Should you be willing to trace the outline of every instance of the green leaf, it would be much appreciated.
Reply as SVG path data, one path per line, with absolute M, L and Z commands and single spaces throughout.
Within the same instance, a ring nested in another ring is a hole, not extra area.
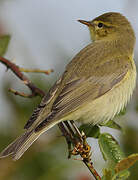
M 84 132 L 87 138 L 88 137 L 98 138 L 100 134 L 100 128 L 97 126 L 96 125 L 94 126 L 87 124 L 83 124 L 85 125 L 81 125 L 79 128 L 79 130 Z
M 138 161 L 138 152 L 137 154 L 133 154 L 129 156 L 126 158 L 125 159 L 124 154 L 121 149 L 119 145 L 115 139 L 109 134 L 107 133 L 102 133 L 104 134 L 100 134 L 99 139 L 99 145 L 104 158 L 104 159 L 109 161 L 110 162 L 110 168 L 104 170 L 102 180 L 127 180 L 130 175 L 129 171 L 128 170 L 132 165 Z
M 126 170 L 122 171 L 118 173 L 115 173 L 115 171 L 110 169 L 104 169 L 103 173 L 102 180 L 124 180 L 128 179 L 129 175 L 130 177 L 130 172 Z
M 0 37 L 0 56 L 2 56 L 6 53 L 10 39 L 10 35 L 4 35 Z
M 121 149 L 119 145 L 115 139 L 111 135 L 107 133 L 102 133 L 104 134 L 100 134 L 98 141 L 99 143 L 100 149 L 102 153 L 104 159 L 109 161 L 112 163 L 112 167 L 113 166 L 120 161 L 125 157 L 124 154 Z
M 122 131 L 123 131 L 122 127 L 112 120 L 109 120 L 108 122 L 104 124 L 101 124 L 99 125 L 104 126 L 115 129 Z
M 138 162 L 138 152 L 137 154 L 133 154 L 129 156 L 126 158 L 125 158 L 119 162 L 117 164 L 115 167 L 115 171 L 118 172 L 125 170 L 129 168 L 135 163 L 136 163 L 137 160 Z
M 130 172 L 126 170 L 124 171 L 120 171 L 122 172 L 117 173 L 113 176 L 111 180 L 127 180 L 130 175 Z
M 138 103 L 137 103 L 135 108 L 136 110 L 137 113 L 138 111 Z
M 121 116 L 125 115 L 127 110 L 126 111 L 126 106 L 125 108 L 121 110 L 119 114 L 116 116 Z
M 102 180 L 111 180 L 113 176 L 113 174 L 111 170 L 109 169 L 103 169 L 103 173 Z

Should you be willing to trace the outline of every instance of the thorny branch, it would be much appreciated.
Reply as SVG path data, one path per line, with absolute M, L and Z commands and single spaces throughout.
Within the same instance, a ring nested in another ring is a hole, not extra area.
M 25 75 L 21 72 L 19 67 L 5 58 L 4 57 L 0 57 L 0 62 L 6 66 L 8 68 L 6 69 L 11 69 L 12 72 L 21 80 L 22 80 L 23 83 L 31 90 L 32 94 L 28 95 L 28 94 L 21 93 L 12 89 L 9 90 L 15 94 L 15 95 L 19 95 L 25 97 L 31 97 L 29 98 L 36 96 L 44 96 L 45 94 L 42 90 L 36 87 Z
M 30 72 L 41 73 L 45 73 L 43 74 L 49 75 L 52 71 L 53 73 L 53 69 L 46 70 L 34 69 L 28 69 L 19 67 L 19 70 L 22 72 L 28 72 L 26 73 Z
M 71 155 L 80 155 L 82 159 L 82 160 L 87 167 L 95 178 L 97 180 L 101 180 L 101 178 L 93 166 L 93 164 L 90 157 L 91 155 L 90 151 L 90 147 L 87 142 L 85 134 L 83 132 L 81 133 L 75 124 L 73 120 L 72 120 L 69 122 L 65 121 L 58 124 L 59 128 L 66 139 L 68 146 L 69 154 L 68 158 L 69 157 L 70 159 Z M 44 71 L 42 70 L 37 69 L 31 70 L 33 69 L 27 69 L 21 68 L 15 64 L 11 62 L 7 59 L 3 57 L 0 57 L 0 62 L 3 64 L 15 74 L 31 91 L 33 93 L 29 94 L 29 95 L 22 92 L 19 92 L 13 89 L 10 89 L 10 92 L 14 93 L 15 95 L 19 95 L 23 97 L 26 97 L 31 98 L 35 96 L 39 96 L 43 97 L 45 94 L 45 92 L 35 86 L 22 72 L 38 72 L 48 74 L 51 72 L 53 72 L 53 70 Z M 75 147 L 74 148 L 72 151 L 71 146 Z

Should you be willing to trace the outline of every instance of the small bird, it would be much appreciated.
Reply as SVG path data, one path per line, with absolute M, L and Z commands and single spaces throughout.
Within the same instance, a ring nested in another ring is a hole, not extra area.
M 27 122 L 24 128 L 26 129 L 25 133 L 19 137 L 5 149 L 0 155 L 1 158 L 11 155 L 14 160 L 18 160 L 23 154 L 41 134 L 60 122 L 68 120 L 77 120 L 81 122 L 95 125 L 96 124 L 105 123 L 111 119 L 124 108 L 132 95 L 136 82 L 136 69 L 133 57 L 135 42 L 135 35 L 132 27 L 127 18 L 119 13 L 113 12 L 109 12 L 97 17 L 91 21 L 78 20 L 83 24 L 87 25 L 90 31 L 90 35 L 93 42 L 88 45 L 77 54 L 67 66 L 64 73 L 49 91 L 47 95 L 43 98 L 39 106 L 34 111 L 31 117 Z

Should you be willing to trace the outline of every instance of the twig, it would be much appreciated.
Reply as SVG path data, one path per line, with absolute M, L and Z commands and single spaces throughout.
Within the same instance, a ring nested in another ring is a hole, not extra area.
M 86 140 L 86 136 L 85 136 L 84 132 L 81 133 L 75 124 L 74 121 L 71 120 L 70 122 L 71 124 L 73 126 L 69 128 L 68 129 L 70 133 L 69 132 L 69 136 L 71 134 L 73 137 L 72 143 L 74 146 L 74 150 L 72 152 L 73 155 L 80 155 L 84 164 L 85 164 L 90 171 L 92 175 L 93 175 L 96 180 L 101 180 L 101 178 L 98 173 L 93 166 L 93 164 L 90 157 L 91 156 L 90 147 L 87 142 Z M 64 124 L 68 127 L 70 126 L 68 121 Z M 75 130 L 75 135 L 78 135 L 76 136 L 78 137 L 74 136 L 74 134 L 73 129 L 75 129 L 74 130 Z M 70 128 L 74 127 L 72 129 Z M 66 137 L 66 134 L 65 135 Z
M 27 95 L 23 93 L 21 93 L 12 89 L 13 90 L 9 90 L 12 92 L 16 95 L 19 95 L 25 97 L 29 97 L 40 96 L 44 96 L 45 94 L 42 90 L 36 87 L 25 75 L 21 72 L 19 67 L 15 64 L 11 62 L 5 58 L 4 57 L 0 57 L 0 62 L 6 66 L 8 70 L 9 69 L 21 80 L 22 80 L 23 83 L 30 89 L 32 93 L 31 95 Z
M 86 139 L 86 137 L 84 133 L 80 133 L 80 132 L 74 122 L 75 121 L 71 121 L 71 125 L 70 124 L 70 123 L 66 121 L 67 122 L 62 122 L 58 124 L 59 127 L 63 135 L 65 136 L 68 146 L 69 154 L 71 151 L 71 143 L 74 147 L 74 156 L 75 154 L 75 153 L 80 155 L 82 158 L 82 160 L 87 167 L 93 175 L 94 176 L 96 180 L 101 180 L 101 178 L 97 172 L 94 168 L 90 158 L 90 147 L 87 142 Z M 21 68 L 16 65 L 5 58 L 1 57 L 0 58 L 0 62 L 2 63 L 9 69 L 31 90 L 32 94 L 29 95 L 21 92 L 19 92 L 13 89 L 10 89 L 10 92 L 14 93 L 15 95 L 19 95 L 23 97 L 27 97 L 42 96 L 42 98 L 45 94 L 45 92 L 35 86 L 21 71 L 28 72 L 39 72 L 46 73 L 46 71 L 36 70 L 32 70 Z M 73 155 L 73 150 L 72 153 Z M 70 158 L 70 153 L 69 156 Z M 48 71 L 47 73 L 49 73 Z M 67 130 L 66 128 L 67 126 Z M 75 133 L 74 131 L 75 129 Z M 72 128 L 71 126 L 72 125 Z
M 26 98 L 31 98 L 35 96 L 35 94 L 34 93 L 30 94 L 26 94 L 23 92 L 16 91 L 15 89 L 10 88 L 9 91 L 10 92 L 14 94 L 14 95 L 18 95 L 23 97 Z
M 101 180 L 101 178 L 93 166 L 92 162 L 86 162 L 84 159 L 83 161 L 84 163 L 88 168 L 93 175 L 96 180 Z
M 49 75 L 52 71 L 53 73 L 53 69 L 46 70 L 34 69 L 28 69 L 19 67 L 19 70 L 22 72 L 28 72 L 26 73 L 30 72 L 41 73 L 45 73 L 43 74 Z

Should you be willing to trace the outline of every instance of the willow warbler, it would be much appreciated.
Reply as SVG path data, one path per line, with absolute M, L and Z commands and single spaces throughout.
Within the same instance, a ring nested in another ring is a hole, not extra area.
M 5 157 L 12 154 L 13 159 L 16 160 L 20 158 L 23 154 L 40 135 L 55 125 L 62 121 L 69 120 L 78 120 L 83 123 L 100 124 L 114 118 L 114 117 L 127 103 L 129 101 L 135 87 L 136 81 L 136 69 L 133 56 L 135 41 L 135 35 L 132 27 L 128 20 L 120 13 L 110 12 L 102 15 L 91 21 L 78 20 L 83 24 L 87 25 L 90 31 L 90 35 L 93 42 L 91 43 L 79 52 L 66 67 L 65 71 L 59 79 L 49 91 L 47 95 L 43 98 L 39 106 L 34 111 L 31 117 L 25 125 L 26 132 L 19 137 L 2 152 L 0 156 Z

